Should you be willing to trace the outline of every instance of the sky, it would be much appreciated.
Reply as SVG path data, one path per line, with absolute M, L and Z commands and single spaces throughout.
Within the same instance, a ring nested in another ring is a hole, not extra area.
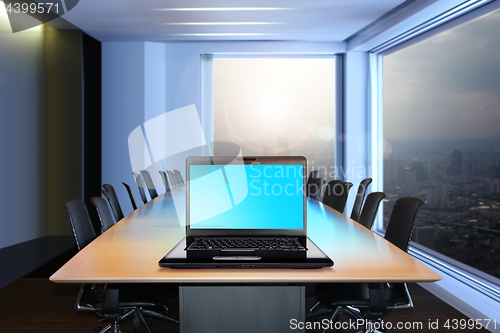
M 430 38 L 388 55 L 383 58 L 384 74 L 384 137 L 390 139 L 403 139 L 426 138 L 430 139 L 449 138 L 477 138 L 500 137 L 500 32 L 500 9 L 492 13 L 438 34 Z

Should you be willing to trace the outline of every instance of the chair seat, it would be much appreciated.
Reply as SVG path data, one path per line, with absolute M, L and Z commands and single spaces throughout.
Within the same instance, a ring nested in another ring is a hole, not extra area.
M 370 306 L 369 284 L 365 283 L 343 283 L 339 284 L 318 284 L 316 287 L 315 293 L 319 302 L 325 307 L 334 309 L 339 306 L 352 306 L 358 308 L 366 308 Z M 408 304 L 410 301 L 405 287 L 403 283 L 397 283 L 390 286 L 384 285 L 382 289 L 387 308 L 393 308 L 403 304 Z

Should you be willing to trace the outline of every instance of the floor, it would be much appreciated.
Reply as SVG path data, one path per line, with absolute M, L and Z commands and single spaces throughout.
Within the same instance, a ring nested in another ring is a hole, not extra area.
M 76 312 L 73 307 L 80 285 L 66 284 L 56 284 L 49 281 L 48 277 L 76 253 L 76 249 L 72 249 L 39 269 L 12 283 L 0 290 L 0 333 L 35 332 L 58 333 L 60 332 L 91 333 L 98 323 L 98 317 L 92 313 Z M 421 287 L 416 284 L 410 284 L 409 288 L 415 305 L 413 309 L 394 311 L 384 317 L 384 321 L 394 327 L 389 332 L 446 332 L 455 331 L 466 332 L 487 331 L 475 329 L 453 329 L 453 324 L 465 323 L 468 318 Z M 153 320 L 152 332 L 179 332 L 179 325 L 157 320 Z M 311 325 L 307 332 L 321 332 L 323 327 L 328 321 L 328 316 L 314 319 L 309 325 Z M 178 302 L 172 298 L 169 302 L 169 315 L 178 319 Z M 127 321 L 122 328 L 127 332 L 133 332 L 132 321 Z M 413 325 L 412 329 L 395 329 L 399 322 L 405 325 Z M 311 298 L 306 301 L 308 308 L 314 304 L 315 300 Z M 447 320 L 450 326 L 445 328 Z M 344 332 L 353 332 L 351 328 Z

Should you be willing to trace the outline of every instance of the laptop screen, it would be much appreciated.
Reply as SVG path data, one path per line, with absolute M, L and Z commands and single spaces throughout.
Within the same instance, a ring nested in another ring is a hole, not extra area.
M 191 229 L 304 229 L 304 166 L 292 164 L 262 164 L 216 165 L 189 165 L 189 221 Z

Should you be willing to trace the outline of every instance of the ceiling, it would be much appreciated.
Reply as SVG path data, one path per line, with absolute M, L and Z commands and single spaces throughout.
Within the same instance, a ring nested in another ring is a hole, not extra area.
M 340 42 L 351 36 L 384 14 L 401 4 L 405 0 L 138 0 L 81 0 L 76 7 L 62 17 L 99 41 L 189 41 L 222 40 L 286 40 Z M 200 10 L 200 8 L 210 8 L 213 10 Z M 192 10 L 178 10 L 185 7 Z M 160 10 L 166 8 L 170 10 Z

